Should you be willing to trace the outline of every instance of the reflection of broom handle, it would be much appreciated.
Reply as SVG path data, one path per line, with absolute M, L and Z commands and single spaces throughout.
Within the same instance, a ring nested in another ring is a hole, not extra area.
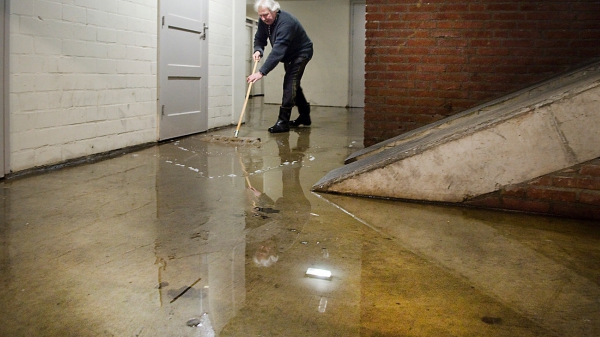
M 240 165 L 244 173 L 245 178 L 248 186 L 248 188 L 252 189 L 252 187 L 251 183 L 249 179 L 249 176 L 246 170 L 242 160 L 241 156 L 238 155 L 238 160 L 239 158 Z M 256 205 L 255 201 L 252 201 L 253 205 L 253 207 L 256 207 Z M 236 151 L 237 153 L 237 148 Z
M 249 177 L 242 160 L 241 156 L 238 156 L 239 161 L 242 169 L 244 173 L 245 178 L 249 188 L 252 188 L 252 186 L 250 182 Z
M 248 86 L 247 92 L 243 106 L 238 123 L 234 135 L 234 137 L 238 137 L 239 130 L 241 125 L 248 101 L 252 86 L 252 81 Z M 255 60 L 255 61 L 252 73 L 253 74 L 255 73 L 257 65 L 258 65 L 258 60 Z

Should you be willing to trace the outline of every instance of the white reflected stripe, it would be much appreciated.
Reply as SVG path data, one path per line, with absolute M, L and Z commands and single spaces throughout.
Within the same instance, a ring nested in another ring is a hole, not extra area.
M 187 111 L 189 112 L 185 112 L 175 113 L 167 114 L 167 116 L 176 116 L 192 114 L 200 113 L 202 111 Z
M 307 272 L 306 270 L 306 275 L 312 277 L 322 278 L 327 279 L 331 278 L 331 271 L 322 269 L 312 268 L 308 268 Z

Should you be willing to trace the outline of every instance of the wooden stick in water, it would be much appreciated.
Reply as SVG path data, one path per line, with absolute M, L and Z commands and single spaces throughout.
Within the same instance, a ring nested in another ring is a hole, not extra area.
M 198 279 L 185 289 L 178 295 L 169 302 L 172 303 L 175 301 L 189 290 L 202 279 L 200 278 L 198 278 Z

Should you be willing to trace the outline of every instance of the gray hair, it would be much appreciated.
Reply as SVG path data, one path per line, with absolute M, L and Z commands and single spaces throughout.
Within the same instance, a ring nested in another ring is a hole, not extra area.
M 257 13 L 259 8 L 265 8 L 271 11 L 276 11 L 280 9 L 280 5 L 277 1 L 273 0 L 256 0 L 254 5 L 254 9 Z

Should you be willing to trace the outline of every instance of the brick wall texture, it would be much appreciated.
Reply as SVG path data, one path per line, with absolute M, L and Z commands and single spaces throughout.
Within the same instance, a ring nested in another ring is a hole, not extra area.
M 555 215 L 568 217 L 600 220 L 600 158 L 574 166 L 570 168 L 540 177 L 524 183 L 506 186 L 495 192 L 481 196 L 465 202 L 465 204 L 489 208 L 507 209 L 528 212 Z
M 544 1 L 520 0 L 482 0 L 473 2 L 450 0 L 409 1 L 404 0 L 367 0 L 366 12 L 365 147 L 455 114 L 485 102 L 524 88 L 600 56 L 600 2 L 581 0 Z M 505 187 L 494 193 L 466 202 L 472 205 L 581 218 L 600 219 L 600 158 L 526 183 Z
M 600 55 L 600 1 L 479 0 L 475 2 L 448 0 L 410 1 L 402 0 L 367 0 L 366 13 L 365 146 L 371 145 L 454 114 L 487 101 L 526 87 Z

